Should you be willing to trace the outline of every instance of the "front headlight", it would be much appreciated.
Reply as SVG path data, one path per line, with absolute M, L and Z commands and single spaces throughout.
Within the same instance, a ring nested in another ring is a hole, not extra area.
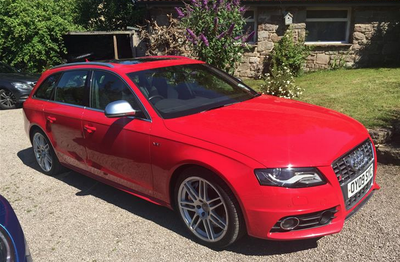
M 268 169 L 256 169 L 255 174 L 260 184 L 260 185 L 275 186 L 287 187 L 294 188 L 309 187 L 314 186 L 325 184 L 326 182 L 324 178 L 320 172 L 315 168 L 270 168 Z
M 14 82 L 12 83 L 11 83 L 14 87 L 20 90 L 31 90 L 32 88 L 33 87 L 26 83 Z

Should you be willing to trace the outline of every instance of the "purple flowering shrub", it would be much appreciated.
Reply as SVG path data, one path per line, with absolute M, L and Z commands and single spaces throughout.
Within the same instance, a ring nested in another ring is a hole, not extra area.
M 180 26 L 184 28 L 187 41 L 191 47 L 193 53 L 197 58 L 223 70 L 233 73 L 238 62 L 240 62 L 241 56 L 247 47 L 246 41 L 254 36 L 254 32 L 247 32 L 243 33 L 243 28 L 246 22 L 243 16 L 246 8 L 240 5 L 240 0 L 191 0 L 190 4 L 186 2 L 184 7 L 175 7 L 180 21 Z

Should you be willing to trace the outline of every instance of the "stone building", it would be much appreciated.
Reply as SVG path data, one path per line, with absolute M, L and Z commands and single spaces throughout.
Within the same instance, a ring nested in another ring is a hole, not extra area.
M 242 61 L 236 73 L 237 77 L 258 77 L 264 69 L 265 62 L 276 44 L 290 26 L 296 35 L 305 38 L 305 45 L 313 45 L 313 50 L 306 63 L 306 70 L 313 70 L 326 69 L 339 66 L 354 67 L 393 66 L 400 66 L 400 0 L 242 0 L 242 4 L 249 8 L 245 14 L 248 26 L 257 32 L 251 42 L 251 50 L 243 55 Z M 176 12 L 173 7 L 182 5 L 180 0 L 136 0 L 139 4 L 146 5 L 149 17 L 157 20 L 160 25 L 167 21 L 166 14 Z

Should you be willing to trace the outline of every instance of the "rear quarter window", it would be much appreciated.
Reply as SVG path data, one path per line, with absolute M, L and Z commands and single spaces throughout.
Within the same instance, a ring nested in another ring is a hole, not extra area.
M 53 91 L 61 75 L 61 73 L 57 73 L 50 76 L 42 82 L 42 83 L 38 88 L 34 95 L 35 98 L 45 99 L 48 100 L 52 99 Z
M 84 99 L 86 82 L 88 79 L 88 70 L 77 70 L 75 71 L 68 71 L 63 74 L 57 85 L 55 96 L 55 101 L 76 105 L 84 105 Z

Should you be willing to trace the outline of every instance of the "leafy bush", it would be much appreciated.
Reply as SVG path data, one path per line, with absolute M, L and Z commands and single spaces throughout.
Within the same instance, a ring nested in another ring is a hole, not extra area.
M 186 2 L 184 8 L 176 8 L 182 26 L 185 30 L 186 36 L 193 53 L 197 58 L 226 71 L 233 73 L 237 64 L 241 59 L 241 55 L 246 47 L 246 41 L 254 35 L 254 31 L 247 35 L 243 33 L 243 28 L 245 24 L 245 19 L 243 15 L 246 9 L 240 6 L 240 0 L 191 0 L 190 4 Z
M 275 46 L 272 53 L 272 66 L 275 70 L 284 71 L 282 67 L 287 66 L 290 70 L 290 71 L 294 76 L 298 76 L 302 74 L 304 65 L 307 57 L 310 53 L 311 47 L 304 44 L 304 39 L 299 36 L 296 41 L 294 37 L 294 32 L 289 28 L 279 42 Z
M 167 15 L 169 21 L 168 25 L 162 26 L 158 25 L 156 21 L 146 21 L 148 25 L 146 28 L 146 26 L 140 27 L 140 38 L 146 42 L 146 55 L 182 55 L 186 52 L 184 50 L 186 42 L 183 30 L 177 26 L 178 21 L 171 16 L 173 15 Z M 146 30 L 148 26 L 149 30 Z
M 41 72 L 45 69 L 62 61 L 61 55 L 66 52 L 63 42 L 62 35 L 68 31 L 77 29 L 73 22 L 74 18 L 72 14 L 72 10 L 74 6 L 74 0 L 65 0 L 61 1 L 47 0 L 0 0 L 0 54 L 1 60 L 19 68 L 33 72 Z
M 303 89 L 295 85 L 295 81 L 293 76 L 289 68 L 282 64 L 282 67 L 276 69 L 272 67 L 271 72 L 266 74 L 264 79 L 264 83 L 260 84 L 260 90 L 264 93 L 280 97 L 289 98 L 299 98 L 303 91 Z

